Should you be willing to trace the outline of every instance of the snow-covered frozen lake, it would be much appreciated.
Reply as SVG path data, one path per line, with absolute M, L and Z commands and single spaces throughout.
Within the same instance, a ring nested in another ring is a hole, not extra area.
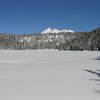
M 37 50 L 33 51 L 0 51 L 0 100 L 100 100 L 100 85 L 95 85 L 100 83 L 100 81 L 96 82 L 88 80 L 89 79 L 93 78 L 97 78 L 96 76 L 83 70 L 84 69 L 88 68 L 89 69 L 100 69 L 100 60 L 95 60 L 93 59 L 99 56 L 100 56 L 100 52 L 92 51 L 66 51 L 46 50 Z

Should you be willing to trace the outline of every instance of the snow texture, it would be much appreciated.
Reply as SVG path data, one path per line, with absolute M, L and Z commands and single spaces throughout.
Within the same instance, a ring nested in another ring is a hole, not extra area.
M 95 77 L 96 76 L 83 70 L 84 68 L 93 69 L 99 69 L 100 65 L 100 61 L 99 60 L 95 60 L 93 59 L 100 55 L 100 52 L 90 51 L 91 52 L 85 51 L 67 51 L 47 50 L 42 50 L 30 51 L 26 50 L 28 51 L 0 51 L 0 100 L 100 100 L 100 85 L 95 85 L 100 83 L 98 82 L 87 80 Z
M 58 33 L 65 32 L 69 32 L 74 33 L 74 31 L 72 30 L 65 30 L 67 29 L 60 30 L 53 28 L 48 28 L 46 29 L 41 32 L 42 34 L 51 33 Z

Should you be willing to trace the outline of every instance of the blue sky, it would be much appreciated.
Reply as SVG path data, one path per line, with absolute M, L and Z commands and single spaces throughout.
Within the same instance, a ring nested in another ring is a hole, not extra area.
M 45 29 L 49 27 L 61 29 L 71 29 L 75 31 L 90 31 L 95 28 L 100 27 L 100 0 L 0 0 L 0 33 L 13 33 L 17 34 L 30 33 L 38 33 Z

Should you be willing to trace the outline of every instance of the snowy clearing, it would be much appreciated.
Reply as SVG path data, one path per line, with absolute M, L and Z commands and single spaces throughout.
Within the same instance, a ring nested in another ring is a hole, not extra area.
M 95 60 L 96 57 L 100 56 L 100 52 L 92 51 L 66 51 L 46 50 L 36 50 L 32 51 L 0 51 L 0 100 L 99 100 L 100 98 L 100 85 L 96 85 L 96 84 L 100 84 L 100 80 L 99 82 L 90 81 L 89 79 L 93 78 L 97 78 L 96 76 L 83 70 L 84 69 L 88 68 L 89 69 L 99 69 L 100 71 L 100 60 Z

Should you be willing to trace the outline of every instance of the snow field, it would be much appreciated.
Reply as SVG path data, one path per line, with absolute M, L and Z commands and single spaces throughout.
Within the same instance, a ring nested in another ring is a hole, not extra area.
M 84 71 L 83 69 L 99 69 L 100 65 L 100 61 L 98 60 L 93 60 L 98 56 L 100 56 L 100 52 L 92 51 L 91 52 L 87 51 L 66 51 L 46 50 L 35 50 L 33 51 L 0 51 L 0 99 L 3 100 L 53 100 L 99 100 L 100 98 L 100 86 L 95 84 L 99 84 L 99 82 L 89 81 L 88 79 L 94 78 L 98 78 L 96 76 Z

